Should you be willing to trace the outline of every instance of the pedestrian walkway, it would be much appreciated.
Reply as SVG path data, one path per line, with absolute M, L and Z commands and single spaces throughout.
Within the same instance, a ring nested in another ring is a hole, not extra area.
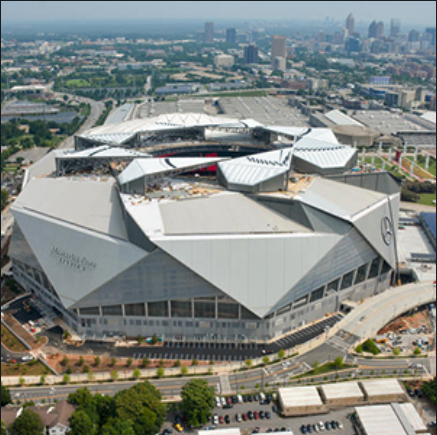
M 229 376 L 225 375 L 222 375 L 220 378 L 220 386 L 221 394 L 224 395 L 228 395 L 233 393 L 230 383 Z

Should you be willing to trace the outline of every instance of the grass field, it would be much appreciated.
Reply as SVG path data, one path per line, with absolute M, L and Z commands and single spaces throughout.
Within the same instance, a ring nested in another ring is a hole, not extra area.
M 437 195 L 435 194 L 421 194 L 421 199 L 419 202 L 419 204 L 424 205 L 436 207 L 436 204 L 432 201 L 436 201 L 437 197 Z
M 7 328 L 2 325 L 1 326 L 1 343 L 11 351 L 14 352 L 26 352 L 27 350 L 25 346 L 12 334 L 11 334 Z
M 91 87 L 91 85 L 87 80 L 81 79 L 73 79 L 75 80 L 70 80 L 65 83 L 65 86 L 68 88 L 87 88 Z
M 38 361 L 27 364 L 1 364 L 1 376 L 38 376 L 45 375 L 50 373 L 48 369 L 39 361 Z
M 428 170 L 435 178 L 437 174 L 437 164 L 436 160 L 432 159 L 430 159 L 430 166 Z M 423 156 L 419 156 L 418 160 L 418 164 L 424 169 L 426 169 L 426 158 Z

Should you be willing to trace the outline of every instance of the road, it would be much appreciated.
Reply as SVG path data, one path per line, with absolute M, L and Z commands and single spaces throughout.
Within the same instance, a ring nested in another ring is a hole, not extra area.
M 69 95 L 69 97 L 78 101 L 82 103 L 90 104 L 91 108 L 91 112 L 89 117 L 78 131 L 75 135 L 82 133 L 94 126 L 104 111 L 105 110 L 105 106 L 103 102 L 97 101 L 90 99 L 73 95 Z M 65 150 L 74 149 L 74 136 L 71 136 L 64 141 L 59 148 Z M 56 94 L 59 98 L 66 94 Z

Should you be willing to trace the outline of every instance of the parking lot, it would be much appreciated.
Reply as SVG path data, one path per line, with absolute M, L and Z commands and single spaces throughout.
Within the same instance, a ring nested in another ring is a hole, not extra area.
M 255 432 L 265 433 L 284 432 L 292 433 L 296 435 L 302 433 L 301 426 L 315 425 L 321 422 L 325 423 L 334 421 L 341 423 L 345 428 L 341 430 L 332 431 L 332 433 L 338 432 L 348 435 L 353 435 L 356 433 L 349 417 L 355 411 L 351 408 L 332 412 L 328 414 L 314 416 L 293 418 L 284 418 L 275 412 L 275 406 L 272 402 L 270 405 L 262 405 L 258 402 L 253 402 L 243 404 L 233 405 L 232 409 L 215 408 L 213 412 L 219 419 L 229 416 L 230 424 L 225 423 L 216 425 L 217 429 L 234 428 L 239 428 L 243 435 L 251 435 Z M 241 414 L 241 416 L 247 416 L 249 412 L 256 413 L 270 413 L 271 419 L 256 419 L 241 422 L 237 422 L 237 414 Z M 214 416 L 209 427 L 216 428 L 213 424 Z

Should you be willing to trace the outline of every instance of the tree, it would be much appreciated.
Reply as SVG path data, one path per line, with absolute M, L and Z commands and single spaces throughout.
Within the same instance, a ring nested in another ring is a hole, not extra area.
M 138 344 L 139 343 L 141 346 L 144 342 L 144 337 L 140 335 L 137 337 Z
M 422 390 L 423 394 L 435 405 L 437 401 L 436 398 L 436 379 L 435 377 L 433 381 L 428 382 L 423 385 Z
M 422 351 L 420 347 L 417 347 L 414 351 L 414 355 L 417 356 L 418 356 L 422 355 Z
M 114 405 L 116 418 L 125 421 L 131 421 L 136 435 L 154 435 L 159 432 L 165 420 L 166 412 L 166 407 L 162 402 L 162 397 L 160 392 L 152 385 L 148 381 L 134 386 L 131 389 L 122 391 L 115 396 L 114 401 Z
M 63 377 L 63 383 L 65 384 L 69 384 L 71 380 L 71 377 L 67 374 L 66 373 Z
M 1 210 L 3 211 L 6 207 L 8 203 L 9 198 L 9 194 L 8 194 L 7 190 L 3 189 L 1 191 Z M 3 162 L 3 155 L 2 157 L 2 164 Z M 3 172 L 2 173 L 3 175 Z
M 46 375 L 41 375 L 40 379 L 40 383 L 41 385 L 45 385 L 46 381 L 46 377 L 47 379 Z
M 83 357 L 84 356 L 80 356 L 78 363 L 78 366 L 81 367 L 84 365 L 85 361 Z
M 99 367 L 101 364 L 101 358 L 98 356 L 96 356 L 94 360 L 94 363 L 95 367 Z
M 174 365 L 176 367 L 181 367 L 182 365 L 182 364 L 181 360 L 177 360 Z
M 131 358 L 130 357 L 127 361 L 127 366 L 130 368 L 133 364 L 133 359 Z
M 113 382 L 114 380 L 114 382 L 118 380 L 119 376 L 118 370 L 117 372 L 116 370 L 111 372 L 111 378 Z
M 401 349 L 398 347 L 393 350 L 393 354 L 396 356 L 400 356 L 401 354 Z
M 71 430 L 70 435 L 91 435 L 95 434 L 95 430 L 92 422 L 90 418 L 87 413 L 81 410 L 77 410 L 79 411 L 74 412 L 71 418 L 70 423 Z
M 136 379 L 142 378 L 141 377 L 141 372 L 138 368 L 135 368 L 134 372 L 133 370 L 133 378 Z
M 199 366 L 199 361 L 197 359 L 193 359 L 192 364 L 192 366 Z
M 186 366 L 182 366 L 184 367 L 181 367 L 181 375 L 183 376 L 187 376 L 189 372 L 189 370 Z
M 127 421 L 118 419 L 110 419 L 106 425 L 102 427 L 101 435 L 136 435 L 131 421 Z
M 285 350 L 281 349 L 278 353 L 278 358 L 281 360 L 285 358 L 286 357 L 286 353 Z
M 61 362 L 61 365 L 65 367 L 69 364 L 69 360 L 67 356 L 64 356 L 64 357 Z
M 1 435 L 7 435 L 6 430 L 6 425 L 4 421 L 2 419 L 1 422 Z
M 340 370 L 344 368 L 344 359 L 342 357 L 338 357 L 334 362 L 334 364 L 337 370 Z
M 147 357 L 145 357 L 142 362 L 142 364 L 144 368 L 148 368 L 151 364 L 151 360 Z
M 19 378 L 19 383 L 22 388 L 26 383 L 26 380 L 22 377 Z
M 252 359 L 248 359 L 246 362 L 246 366 L 249 368 L 252 368 L 253 367 L 253 363 Z
M 1 407 L 4 407 L 12 403 L 12 401 L 10 391 L 9 389 L 1 384 Z
M 163 378 L 165 375 L 165 369 L 163 367 L 159 367 L 157 370 L 156 375 L 159 379 Z
M 116 366 L 117 362 L 117 360 L 114 356 L 112 359 L 111 357 L 110 367 L 112 367 L 112 368 Z
M 158 344 L 160 340 L 157 334 L 154 334 L 152 338 L 152 344 L 154 345 Z
M 315 371 L 317 372 L 320 366 L 320 365 L 319 361 L 316 361 L 313 366 Z
M 196 379 L 186 384 L 182 390 L 182 402 L 181 406 L 187 417 L 189 425 L 194 428 L 202 426 L 208 422 L 209 416 L 215 405 L 215 393 L 214 388 L 209 386 L 208 382 L 202 379 Z
M 40 416 L 33 411 L 29 409 L 25 409 L 22 413 L 9 428 L 9 435 L 42 435 L 44 430 L 45 429 Z
M 90 367 L 88 365 L 84 365 L 83 368 L 83 370 L 82 370 L 84 374 L 86 374 L 90 373 Z
M 262 360 L 262 361 L 264 365 L 268 365 L 270 362 L 270 358 L 268 356 L 264 356 Z

